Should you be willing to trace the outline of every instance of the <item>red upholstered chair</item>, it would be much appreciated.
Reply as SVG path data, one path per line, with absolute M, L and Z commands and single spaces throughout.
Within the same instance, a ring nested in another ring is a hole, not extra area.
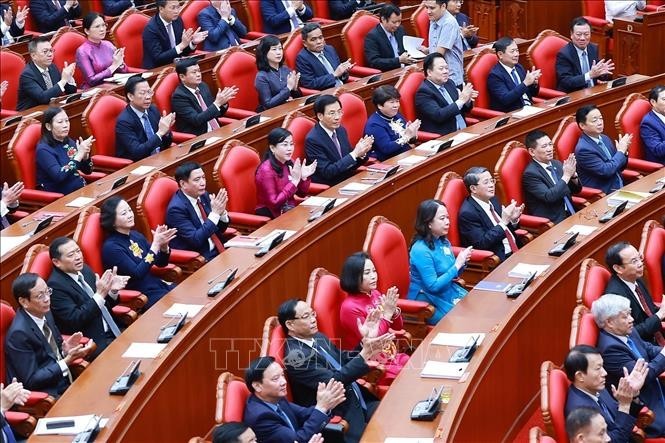
M 529 443 L 558 443 L 551 437 L 546 435 L 539 427 L 535 426 L 530 429 L 529 434 Z
M 183 20 L 184 25 L 184 29 L 190 28 L 196 30 L 199 26 L 197 17 L 199 12 L 208 6 L 209 6 L 209 2 L 203 1 L 188 1 L 182 8 L 180 12 L 180 16 Z
M 531 65 L 536 67 L 541 70 L 541 76 L 539 80 L 539 97 L 548 98 L 552 98 L 566 95 L 564 92 L 556 90 L 557 83 L 556 70 L 555 66 L 556 62 L 556 56 L 560 49 L 567 44 L 569 40 L 563 36 L 552 30 L 545 30 L 540 32 L 534 41 L 527 50 L 527 56 Z
M 665 292 L 662 270 L 662 261 L 665 254 L 665 228 L 654 220 L 646 221 L 643 229 L 639 251 L 644 256 L 644 263 L 646 270 L 646 280 L 649 286 L 651 296 L 655 302 L 660 303 Z
M 261 38 L 266 35 L 263 31 L 263 22 L 261 10 L 261 0 L 242 0 L 242 3 L 245 8 L 247 16 L 249 20 L 248 27 L 249 31 L 245 38 L 252 40 Z
M 412 332 L 413 336 L 417 338 L 422 338 L 428 333 L 427 322 L 434 312 L 434 307 L 425 302 L 407 299 L 410 281 L 409 268 L 409 257 L 406 240 L 401 230 L 398 226 L 382 216 L 375 216 L 370 221 L 365 238 L 363 249 L 371 258 L 375 266 L 378 276 L 377 290 L 385 294 L 390 287 L 397 286 L 399 293 L 398 305 L 402 311 L 406 329 Z
M 429 28 L 430 22 L 428 17 L 427 12 L 423 4 L 421 4 L 413 13 L 410 19 L 412 27 L 415 31 L 416 36 L 424 39 L 423 44 L 424 46 L 428 46 L 428 40 Z
M 14 169 L 15 176 L 24 183 L 25 188 L 21 195 L 20 201 L 22 206 L 32 209 L 37 209 L 46 205 L 54 201 L 63 196 L 63 194 L 59 193 L 43 191 L 37 189 L 36 175 L 36 159 L 35 154 L 36 146 L 41 136 L 41 123 L 33 118 L 28 118 L 20 122 L 9 143 L 7 153 Z
M 296 65 L 297 55 L 304 46 L 303 45 L 300 29 L 293 30 L 283 44 L 283 49 L 285 64 L 292 70 L 296 70 Z M 300 85 L 300 90 L 303 95 L 311 95 L 319 93 L 319 90 L 304 88 Z
M 231 422 L 242 422 L 246 403 L 251 394 L 243 379 L 235 376 L 229 372 L 223 372 L 218 379 L 216 393 L 216 399 L 215 422 L 221 424 Z
M 665 5 L 665 1 L 663 0 L 648 0 L 646 5 L 645 12 L 653 12 L 657 11 L 659 7 Z
M 493 49 L 489 48 L 484 48 L 473 57 L 466 68 L 466 81 L 471 82 L 479 94 L 474 103 L 471 113 L 472 115 L 481 119 L 487 119 L 505 114 L 502 112 L 490 109 L 490 99 L 487 84 L 487 79 L 492 69 L 498 61 L 497 57 Z
M 255 210 L 257 201 L 255 179 L 255 172 L 260 163 L 259 155 L 253 148 L 246 146 L 243 142 L 234 139 L 227 142 L 223 147 L 219 157 L 214 166 L 213 175 L 220 187 L 225 188 L 228 194 L 227 208 L 232 226 L 242 231 L 249 231 L 259 228 L 271 219 L 268 217 L 256 215 Z
M 312 8 L 315 16 L 324 19 L 330 20 L 331 18 L 329 8 L 329 4 L 328 0 L 309 0 L 308 3 Z
M 32 14 L 28 14 L 26 18 L 25 27 L 25 32 L 37 35 L 42 34 L 38 30 Z M 16 0 L 14 3 L 17 8 L 29 7 L 29 0 Z
M 292 155 L 292 159 L 298 159 L 305 160 L 305 139 L 310 130 L 316 125 L 316 121 L 300 111 L 292 111 L 286 115 L 282 127 L 290 131 L 292 134 L 294 145 L 294 151 Z M 329 188 L 329 186 L 324 184 L 312 182 L 310 182 L 309 195 L 315 195 Z
M 171 97 L 180 82 L 174 66 L 167 66 L 159 74 L 152 87 L 154 94 L 153 99 L 155 104 L 161 113 L 163 112 L 170 113 L 172 112 L 171 101 Z M 181 143 L 196 137 L 194 134 L 179 132 L 172 130 L 173 142 L 176 143 Z
M 578 345 L 587 345 L 596 347 L 599 333 L 599 329 L 589 308 L 583 305 L 577 305 L 573 312 L 571 326 L 571 332 L 569 342 L 569 347 L 572 348 Z
M 462 180 L 461 176 L 453 172 L 447 172 L 442 177 L 440 181 L 436 192 L 434 198 L 439 200 L 446 204 L 449 216 L 450 223 L 447 238 L 451 243 L 455 254 L 457 254 L 461 248 L 461 240 L 458 225 L 458 217 L 461 206 L 463 202 L 468 195 L 466 188 Z M 499 258 L 490 251 L 474 249 L 467 265 L 466 272 L 476 274 L 481 279 L 499 264 Z
M 415 105 L 415 96 L 416 92 L 425 78 L 423 72 L 418 70 L 404 70 L 395 86 L 400 93 L 400 110 L 407 121 L 414 121 L 417 117 Z M 441 135 L 424 131 L 418 131 L 418 140 L 422 142 L 436 139 L 441 137 Z M 420 5 L 419 9 L 423 8 Z
M 583 17 L 588 20 L 591 26 L 591 41 L 598 44 L 600 58 L 611 58 L 611 54 L 613 49 L 613 40 L 610 31 L 614 25 L 606 20 L 605 7 L 605 0 L 583 0 L 582 5 Z
M 338 96 L 343 110 L 343 114 L 341 120 L 341 124 L 347 131 L 349 138 L 350 145 L 354 147 L 362 137 L 364 132 L 364 128 L 368 117 L 364 100 L 354 93 L 348 92 L 344 92 Z
M 350 74 L 360 77 L 364 77 L 382 73 L 378 69 L 367 67 L 364 50 L 364 44 L 365 36 L 380 23 L 379 19 L 374 15 L 366 11 L 360 10 L 354 13 L 342 30 L 341 37 L 345 47 L 347 55 L 355 65 L 350 71 Z
M 587 307 L 591 308 L 592 303 L 603 295 L 608 282 L 611 276 L 610 271 L 605 267 L 592 258 L 586 258 L 580 266 L 580 275 L 576 294 L 577 304 L 582 304 Z
M 172 197 L 178 190 L 178 185 L 175 180 L 160 171 L 156 171 L 146 178 L 141 191 L 137 199 L 136 208 L 136 212 L 142 223 L 143 228 L 143 232 L 151 232 L 159 225 L 166 224 L 166 211 L 169 203 Z M 171 253 L 169 259 L 170 263 L 176 264 L 187 274 L 192 273 L 205 264 L 205 258 L 195 251 L 184 250 L 171 248 Z M 150 240 L 152 235 L 145 236 Z
M 505 145 L 495 167 L 494 176 L 497 181 L 502 192 L 502 197 L 501 201 L 506 202 L 514 200 L 520 205 L 525 202 L 522 186 L 522 177 L 523 173 L 531 159 L 531 157 L 522 143 L 513 141 Z M 549 219 L 541 217 L 525 214 L 520 217 L 520 226 L 534 233 L 538 234 L 542 233 L 554 225 Z
M 627 166 L 646 175 L 652 172 L 658 171 L 662 169 L 664 165 L 654 162 L 644 160 L 644 149 L 641 138 L 640 131 L 641 122 L 644 116 L 651 111 L 651 104 L 645 97 L 637 93 L 631 93 L 625 100 L 621 108 L 615 118 L 615 126 L 619 134 L 632 134 L 633 138 L 628 153 L 629 157 Z
M 319 331 L 335 342 L 342 339 L 342 329 L 339 314 L 341 305 L 347 296 L 346 292 L 341 289 L 339 277 L 323 268 L 315 268 L 310 275 L 306 302 L 311 306 L 313 310 L 321 315 L 317 317 L 317 323 Z
M 55 34 L 51 40 L 51 44 L 54 50 L 53 64 L 61 71 L 64 67 L 64 63 L 72 64 L 76 62 L 76 51 L 87 39 L 85 35 L 71 27 L 61 27 Z M 74 77 L 77 85 L 82 85 L 84 80 L 82 72 L 80 68 L 75 70 Z
M 117 48 L 122 47 L 127 48 L 125 55 L 125 62 L 130 72 L 143 72 L 142 66 L 143 50 L 142 34 L 145 27 L 150 19 L 150 17 L 134 9 L 129 9 L 122 14 L 111 28 L 110 33 L 110 37 Z
M 8 117 L 16 114 L 16 109 L 18 94 L 18 88 L 20 75 L 25 66 L 25 60 L 20 54 L 5 48 L 0 48 L 0 79 L 8 81 L 8 87 L 2 99 L 2 109 L 0 109 L 0 118 Z
M 131 164 L 132 160 L 115 156 L 116 150 L 116 144 L 115 123 L 118 116 L 126 108 L 127 103 L 117 94 L 102 90 L 93 96 L 82 115 L 82 125 L 88 136 L 93 136 L 95 139 L 92 158 L 94 166 L 104 170 L 115 171 Z
M 541 396 L 541 412 L 546 431 L 550 435 L 554 436 L 556 441 L 563 443 L 568 442 L 565 426 L 565 415 L 564 413 L 568 390 L 570 383 L 564 371 L 555 365 L 550 360 L 542 363 L 540 371 Z
M 254 115 L 259 103 L 258 100 L 258 94 L 254 86 L 254 80 L 258 72 L 254 55 L 236 46 L 228 49 L 221 57 L 213 69 L 213 76 L 219 88 L 223 88 L 227 86 L 239 86 L 239 91 L 235 98 L 229 102 L 229 107 L 225 115 L 230 118 L 240 119 Z

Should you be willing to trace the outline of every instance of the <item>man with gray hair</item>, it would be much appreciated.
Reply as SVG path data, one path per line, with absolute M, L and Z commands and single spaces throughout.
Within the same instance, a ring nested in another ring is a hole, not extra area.
M 607 385 L 613 385 L 617 386 L 620 379 L 633 369 L 639 359 L 644 359 L 648 366 L 648 374 L 639 395 L 640 400 L 655 413 L 655 421 L 645 429 L 648 437 L 659 437 L 665 435 L 665 397 L 658 377 L 665 369 L 665 349 L 644 341 L 633 327 L 633 320 L 631 313 L 630 301 L 626 298 L 615 294 L 606 294 L 593 302 L 591 311 L 600 330 L 597 347 L 603 357 L 604 367 L 607 372 Z

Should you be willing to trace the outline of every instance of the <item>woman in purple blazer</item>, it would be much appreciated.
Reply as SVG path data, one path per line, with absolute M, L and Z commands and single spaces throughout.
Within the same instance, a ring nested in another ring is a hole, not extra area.
M 273 35 L 267 35 L 261 39 L 257 47 L 256 54 L 256 60 L 258 71 L 259 71 L 255 80 L 255 87 L 258 93 L 259 99 L 259 104 L 257 112 L 278 106 L 293 98 L 301 97 L 302 94 L 298 86 L 300 74 L 290 70 L 284 63 L 284 58 L 282 45 L 279 39 Z
M 274 218 L 287 211 L 297 205 L 295 194 L 303 195 L 308 191 L 310 184 L 310 177 L 316 169 L 316 160 L 307 166 L 298 159 L 294 163 L 291 159 L 294 149 L 292 134 L 284 128 L 274 128 L 268 135 L 269 148 L 264 155 L 264 159 L 257 169 L 255 177 L 257 196 L 256 214 Z
M 128 70 L 124 62 L 124 48 L 116 49 L 112 43 L 104 39 L 107 32 L 107 26 L 102 15 L 96 12 L 90 12 L 83 18 L 83 27 L 84 31 L 87 36 L 87 40 L 77 49 L 76 54 L 77 65 L 83 74 L 84 82 L 81 89 L 86 89 L 99 84 L 106 78 L 110 77 L 116 72 L 124 73 Z

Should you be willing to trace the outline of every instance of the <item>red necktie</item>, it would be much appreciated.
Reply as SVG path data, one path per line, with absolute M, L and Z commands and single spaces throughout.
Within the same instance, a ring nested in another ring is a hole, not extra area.
M 199 89 L 197 88 L 195 92 L 195 94 L 201 107 L 202 111 L 203 112 L 207 110 L 207 106 L 204 101 L 201 94 Z M 208 122 L 212 130 L 217 129 L 220 127 L 216 119 L 212 118 L 214 119 L 209 120 Z
M 653 313 L 649 306 L 643 293 L 636 281 L 635 287 L 635 291 L 638 298 L 645 312 L 649 317 L 653 315 Z M 665 338 L 661 332 L 659 331 L 654 333 L 654 337 L 659 346 L 665 346 Z
M 219 253 L 223 252 L 224 251 L 224 247 L 219 238 L 218 238 L 216 233 L 212 233 L 214 234 L 210 237 L 215 247 Z M 197 202 L 200 213 L 204 222 L 208 219 L 206 212 L 204 208 L 200 199 L 197 199 Z
M 518 248 L 514 237 L 512 233 L 508 228 L 504 228 L 504 232 L 510 248 L 513 253 L 517 252 Z M 500 219 L 494 209 L 490 201 L 490 211 L 496 223 L 500 225 Z

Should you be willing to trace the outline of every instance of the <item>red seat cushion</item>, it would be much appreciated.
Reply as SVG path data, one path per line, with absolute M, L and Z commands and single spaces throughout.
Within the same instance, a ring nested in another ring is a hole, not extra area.
M 508 152 L 499 172 L 500 179 L 505 193 L 505 200 L 509 201 L 513 199 L 519 204 L 524 203 L 524 196 L 522 186 L 522 176 L 526 167 L 531 160 L 531 157 L 526 149 L 519 147 L 515 147 Z
M 577 345 L 587 345 L 595 347 L 597 345 L 599 330 L 597 325 L 592 314 L 586 311 L 582 316 L 578 325 Z
M 574 119 L 569 117 L 563 121 L 554 138 L 554 143 L 558 158 L 563 161 L 568 158 L 570 154 L 574 153 L 578 140 L 582 133 Z
M 174 179 L 170 177 L 163 176 L 154 180 L 146 190 L 140 194 L 138 205 L 140 204 L 144 216 L 150 229 L 154 229 L 159 225 L 165 223 L 166 217 L 166 210 L 171 199 L 178 189 L 178 185 Z
M 6 110 L 15 110 L 17 104 L 19 80 L 21 73 L 25 66 L 25 60 L 21 55 L 15 52 L 2 48 L 0 51 L 0 78 L 4 81 L 8 81 L 8 87 L 2 98 L 2 108 Z
M 604 295 L 606 287 L 611 275 L 609 271 L 602 265 L 595 264 L 589 267 L 586 271 L 584 282 L 582 298 L 583 296 L 583 304 L 589 308 L 591 308 L 592 303 L 603 295 Z
M 100 212 L 94 212 L 87 214 L 83 212 L 73 239 L 79 244 L 84 256 L 84 260 L 96 274 L 102 275 L 104 271 L 102 260 L 101 250 L 105 237 L 105 233 L 100 224 Z M 84 219 L 83 223 L 81 219 Z
M 651 106 L 648 100 L 640 98 L 636 98 L 625 107 L 621 109 L 617 117 L 620 126 L 623 134 L 632 134 L 632 139 L 629 150 L 629 156 L 635 158 L 644 159 L 644 150 L 640 134 L 640 126 L 642 120 L 647 113 L 651 111 Z M 628 99 L 632 98 L 629 95 Z
M 363 135 L 364 129 L 367 119 L 367 112 L 364 101 L 357 95 L 352 93 L 344 93 L 339 96 L 343 111 L 344 112 L 341 119 L 341 124 L 347 131 L 351 146 L 354 147 Z
M 564 372 L 559 369 L 553 369 L 548 378 L 548 387 L 549 409 L 554 427 L 557 441 L 567 441 L 565 429 L 565 407 L 569 385 L 570 384 Z
M 229 103 L 230 108 L 225 116 L 233 118 L 243 118 L 249 115 L 253 115 L 258 106 L 258 94 L 254 86 L 254 81 L 258 72 L 254 55 L 244 51 L 237 50 L 225 53 L 220 59 L 214 70 L 215 77 L 219 87 L 235 86 L 239 87 L 238 93 Z
M 283 50 L 285 63 L 291 70 L 296 70 L 296 62 L 297 56 L 300 51 L 303 47 L 302 37 L 300 32 L 294 32 L 288 37 L 283 46 Z
M 217 169 L 218 176 L 228 194 L 228 200 L 227 209 L 230 211 L 249 214 L 254 214 L 256 203 L 255 171 L 260 163 L 260 159 L 258 153 L 253 149 L 242 144 L 238 144 L 234 146 L 226 146 L 222 151 Z
M 556 89 L 557 83 L 556 71 L 555 67 L 556 61 L 556 56 L 560 49 L 567 44 L 567 41 L 559 35 L 544 35 L 544 33 L 549 33 L 552 31 L 543 31 L 529 47 L 527 53 L 531 61 L 532 65 L 537 66 L 541 71 L 541 75 L 539 82 L 541 88 Z
M 294 145 L 294 150 L 292 155 L 292 159 L 305 159 L 305 139 L 310 130 L 315 126 L 316 122 L 311 118 L 303 115 L 285 120 L 286 126 L 284 127 L 292 133 Z
M 126 102 L 117 96 L 108 94 L 110 95 L 98 95 L 93 98 L 83 114 L 82 118 L 84 127 L 86 127 L 89 133 L 95 138 L 93 162 L 96 161 L 97 156 L 115 157 L 116 153 L 116 139 L 115 124 L 118 116 L 123 112 L 126 107 Z M 117 163 L 120 167 L 126 166 L 132 163 L 130 159 L 121 159 L 116 157 Z
M 487 53 L 475 57 L 469 65 L 466 70 L 468 81 L 472 83 L 478 92 L 478 96 L 474 102 L 474 107 L 477 106 L 482 108 L 489 109 L 490 105 L 489 95 L 487 87 L 487 79 L 492 69 L 498 61 L 497 56 L 493 53 Z
M 415 96 L 416 92 L 425 78 L 422 72 L 411 71 L 404 73 L 397 83 L 396 86 L 401 95 L 400 102 L 400 109 L 407 121 L 412 121 L 416 120 L 417 116 L 415 105 Z
M 245 383 L 239 380 L 231 380 L 226 387 L 223 417 L 223 422 L 242 422 L 243 419 L 245 406 L 250 393 Z
M 454 178 L 448 182 L 441 196 L 441 200 L 445 203 L 448 211 L 450 223 L 447 237 L 451 244 L 455 246 L 461 245 L 461 241 L 458 226 L 458 217 L 461 206 L 468 194 L 463 182 L 461 178 Z
M 342 332 L 339 314 L 342 303 L 347 295 L 341 288 L 339 278 L 335 275 L 330 273 L 321 268 L 313 270 L 313 281 L 307 300 L 314 311 L 320 314 L 317 318 L 318 330 L 329 338 L 333 340 L 342 338 Z
M 143 56 L 143 46 L 142 33 L 150 18 L 146 15 L 136 12 L 123 17 L 115 23 L 111 30 L 111 35 L 116 47 L 132 48 L 125 52 L 125 62 L 129 67 L 138 68 L 142 68 Z
M 348 57 L 352 59 L 354 63 L 360 66 L 367 66 L 365 58 L 364 43 L 366 35 L 377 26 L 380 22 L 376 16 L 367 14 L 369 15 L 354 15 L 345 26 L 342 32 L 342 37 L 346 45 Z
M 404 235 L 398 226 L 382 217 L 375 217 L 370 223 L 364 249 L 372 259 L 378 275 L 377 289 L 385 294 L 391 286 L 396 286 L 399 291 L 400 298 L 407 298 L 410 281 L 408 249 Z
M 180 12 L 180 17 L 183 19 L 184 29 L 192 28 L 190 29 L 196 30 L 199 26 L 197 17 L 200 11 L 209 6 L 209 3 L 204 1 L 190 1 L 192 2 L 187 2 Z
M 64 63 L 72 64 L 76 62 L 76 50 L 86 41 L 86 37 L 82 34 L 74 30 L 70 30 L 62 33 L 57 33 L 51 42 L 54 52 L 53 62 L 61 72 L 64 67 Z M 82 85 L 84 81 L 81 69 L 76 69 L 73 75 L 78 86 Z

